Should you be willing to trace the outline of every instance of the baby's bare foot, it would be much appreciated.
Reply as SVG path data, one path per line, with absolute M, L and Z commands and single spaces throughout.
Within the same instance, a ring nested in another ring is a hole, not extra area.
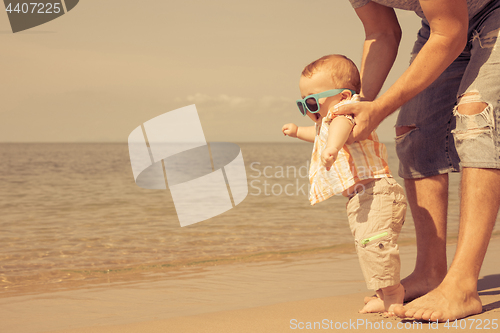
M 361 313 L 368 313 L 385 312 L 384 303 L 379 297 L 374 297 L 366 303 L 364 307 L 358 312 Z
M 371 296 L 366 296 L 364 299 L 364 303 L 366 304 L 370 301 L 376 299 L 378 299 L 378 297 L 376 294 Z
M 405 290 L 402 284 L 400 282 L 398 285 L 382 288 L 383 296 L 384 310 L 386 311 L 383 315 L 390 316 L 394 316 L 394 308 L 398 305 L 402 305 L 404 300 L 405 294 Z

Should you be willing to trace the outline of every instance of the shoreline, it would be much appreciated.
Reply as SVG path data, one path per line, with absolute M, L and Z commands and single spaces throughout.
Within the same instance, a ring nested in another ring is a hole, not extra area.
M 345 243 L 326 247 L 304 248 L 261 252 L 216 258 L 197 258 L 189 261 L 129 266 L 125 267 L 117 267 L 109 269 L 84 269 L 78 270 L 70 269 L 56 271 L 50 283 L 36 281 L 29 284 L 10 286 L 6 284 L 0 284 L 5 293 L 0 294 L 0 299 L 10 297 L 21 296 L 25 294 L 39 294 L 85 288 L 96 286 L 106 283 L 126 283 L 156 281 L 159 275 L 166 277 L 180 277 L 202 271 L 208 267 L 212 267 L 239 264 L 266 263 L 266 262 L 302 260 L 310 256 L 316 256 L 342 254 L 355 254 L 355 248 L 352 243 Z M 402 248 L 416 245 L 416 238 L 404 238 L 398 240 L 398 245 Z M 447 246 L 456 244 L 457 236 L 449 236 L 447 240 Z M 490 240 L 500 239 L 500 232 L 494 232 Z M 61 276 L 73 274 L 76 276 L 66 280 L 60 278 Z
M 384 318 L 377 314 L 360 315 L 356 312 L 362 307 L 362 298 L 373 293 L 366 289 L 356 255 L 352 253 L 328 253 L 302 256 L 279 260 L 204 267 L 179 276 L 169 276 L 159 273 L 147 280 L 111 281 L 76 289 L 42 293 L 33 293 L 1 298 L 0 332 L 51 332 L 81 333 L 86 332 L 198 332 L 203 328 L 203 332 L 268 332 L 295 331 L 289 327 L 292 314 L 300 314 L 303 322 L 327 318 L 335 321 L 346 320 L 368 319 L 374 322 Z M 500 272 L 497 259 L 500 254 L 500 238 L 495 237 L 491 240 L 478 285 L 485 312 L 472 318 L 500 318 Z M 416 253 L 415 245 L 401 246 L 402 276 L 406 276 L 412 271 Z M 454 244 L 449 244 L 448 257 L 450 263 L 455 250 Z

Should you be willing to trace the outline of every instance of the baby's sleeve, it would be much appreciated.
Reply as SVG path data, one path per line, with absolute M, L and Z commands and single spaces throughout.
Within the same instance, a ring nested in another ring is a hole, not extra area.
M 350 120 L 353 126 L 356 124 L 354 117 L 351 115 L 340 115 L 338 116 L 342 116 Z
M 329 123 L 335 118 L 339 116 L 343 116 L 349 119 L 354 126 L 356 123 L 354 118 L 353 115 L 336 115 L 332 113 L 336 111 L 337 111 L 339 107 L 339 106 L 347 104 L 356 103 L 360 102 L 360 98 L 358 94 L 357 94 L 353 96 L 352 96 L 350 100 L 345 100 L 340 102 L 333 107 L 333 109 L 330 109 L 326 117 L 325 116 L 327 122 Z
M 332 120 L 336 118 L 337 117 L 344 117 L 350 120 L 353 126 L 356 124 L 354 117 L 351 115 L 338 115 L 328 114 L 330 115 L 326 117 L 326 120 L 327 124 L 330 124 Z

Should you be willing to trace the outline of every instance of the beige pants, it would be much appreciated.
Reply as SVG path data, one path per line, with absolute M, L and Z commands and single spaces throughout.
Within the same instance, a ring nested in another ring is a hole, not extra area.
M 346 206 L 350 227 L 355 240 L 356 249 L 364 277 L 368 288 L 374 290 L 398 284 L 400 280 L 400 264 L 399 249 L 396 242 L 405 219 L 407 205 L 403 188 L 392 178 L 379 178 L 358 188 L 357 193 L 350 198 Z

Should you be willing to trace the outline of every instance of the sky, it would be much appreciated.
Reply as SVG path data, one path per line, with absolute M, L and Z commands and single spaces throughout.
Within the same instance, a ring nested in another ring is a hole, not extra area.
M 249 142 L 293 142 L 281 133 L 282 124 L 292 122 L 300 126 L 313 125 L 309 119 L 300 115 L 294 101 L 300 97 L 298 82 L 303 67 L 324 54 L 343 53 L 360 66 L 364 30 L 348 0 L 248 0 L 176 1 L 152 0 L 145 2 L 114 0 L 84 0 L 68 13 L 54 20 L 22 32 L 12 33 L 6 12 L 0 13 L 0 37 L 2 48 L 0 67 L 0 142 L 126 142 L 130 132 L 145 121 L 169 111 L 192 104 L 196 105 L 207 141 Z M 404 34 L 398 57 L 382 91 L 386 90 L 406 69 L 421 20 L 412 12 L 396 11 Z M 377 131 L 381 140 L 386 142 L 394 140 L 394 113 L 380 125 Z

